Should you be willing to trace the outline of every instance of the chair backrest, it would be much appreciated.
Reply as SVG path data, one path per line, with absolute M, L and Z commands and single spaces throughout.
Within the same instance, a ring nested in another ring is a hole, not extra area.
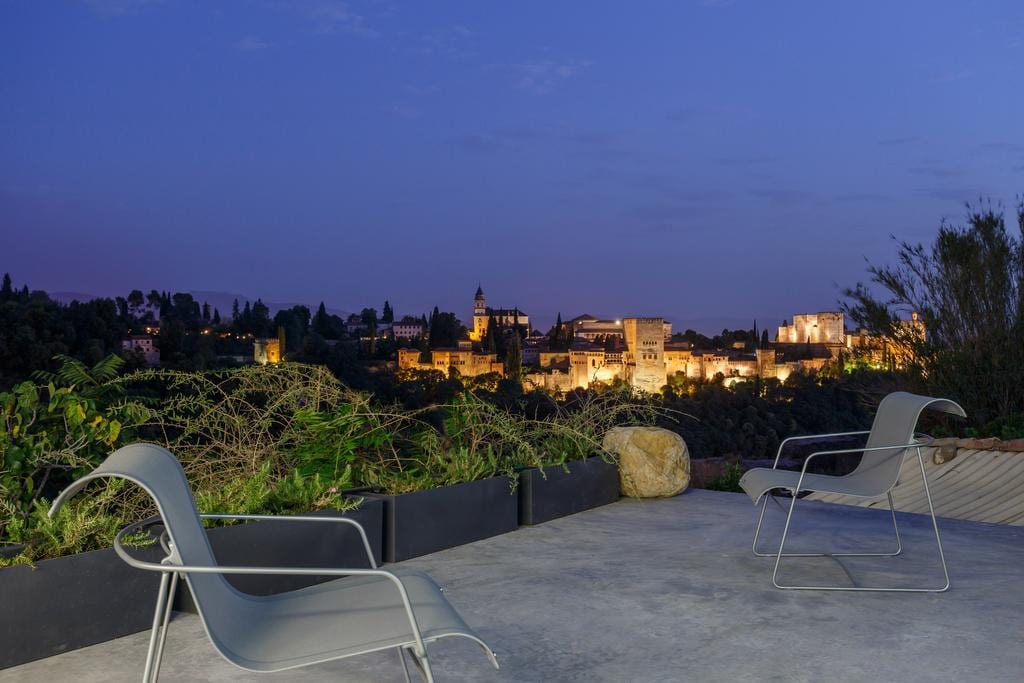
M 860 479 L 861 485 L 867 490 L 876 491 L 880 494 L 888 490 L 896 483 L 904 458 L 911 449 L 902 445 L 912 443 L 920 414 L 926 409 L 930 409 L 966 417 L 964 410 L 952 400 L 928 397 L 905 392 L 895 392 L 886 396 L 879 405 L 866 444 L 867 449 L 894 445 L 892 449 L 865 452 L 859 464 L 848 477 Z
M 140 486 L 154 499 L 168 534 L 184 565 L 211 566 L 217 563 L 201 521 L 187 479 L 179 461 L 168 450 L 155 444 L 138 443 L 123 447 L 112 453 L 91 473 L 75 481 L 58 496 L 51 508 L 51 515 L 91 481 L 102 478 L 124 478 Z M 186 578 L 196 605 L 208 629 L 214 630 L 220 613 L 241 595 L 219 574 L 187 574 Z

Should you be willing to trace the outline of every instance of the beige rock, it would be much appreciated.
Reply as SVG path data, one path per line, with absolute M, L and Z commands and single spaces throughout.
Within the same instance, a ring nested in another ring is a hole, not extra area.
M 957 444 L 954 439 L 954 443 L 942 443 L 941 446 L 937 440 L 936 442 L 932 460 L 937 465 L 943 464 L 952 460 L 957 456 L 958 452 Z
M 641 498 L 674 496 L 685 490 L 690 482 L 690 460 L 687 447 L 683 439 L 676 433 L 656 427 L 617 427 L 608 431 L 603 442 L 603 449 L 616 455 L 619 463 L 620 483 L 622 494 L 629 497 Z

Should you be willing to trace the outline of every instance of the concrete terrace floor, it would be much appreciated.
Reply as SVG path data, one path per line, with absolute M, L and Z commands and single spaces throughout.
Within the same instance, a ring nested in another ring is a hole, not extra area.
M 437 681 L 1024 681 L 1024 528 L 940 519 L 953 586 L 946 594 L 843 593 L 780 591 L 770 585 L 771 560 L 751 556 L 749 544 L 756 518 L 755 508 L 740 494 L 691 491 L 670 500 L 627 501 L 392 566 L 422 570 L 432 575 L 466 619 L 498 653 L 502 668 L 495 672 L 472 642 L 451 638 L 429 647 Z M 172 624 L 161 681 L 400 681 L 401 669 L 394 652 L 371 654 L 309 668 L 261 676 L 234 668 L 213 651 L 195 616 L 178 616 Z M 930 523 L 925 516 L 899 515 L 906 553 L 898 558 L 850 558 L 842 563 L 828 558 L 790 561 L 783 580 L 849 582 L 847 571 L 859 583 L 886 581 L 941 581 Z M 0 680 L 27 683 L 134 681 L 141 677 L 148 633 L 142 633 L 0 672 Z M 890 542 L 887 512 L 807 502 L 798 504 L 793 526 L 794 550 L 855 550 L 858 541 Z M 777 542 L 784 514 L 774 505 L 768 515 L 770 538 Z

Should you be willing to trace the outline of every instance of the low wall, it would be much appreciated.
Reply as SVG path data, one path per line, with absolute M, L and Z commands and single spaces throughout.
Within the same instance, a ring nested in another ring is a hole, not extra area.
M 974 521 L 1024 526 L 1024 439 L 1001 441 L 995 438 L 979 439 L 954 439 L 937 439 L 933 447 L 922 449 L 929 486 L 937 516 Z M 927 513 L 928 509 L 917 457 L 912 452 L 904 462 L 898 483 L 892 492 L 896 509 L 904 512 Z M 865 507 L 887 508 L 886 498 L 864 500 L 849 496 L 813 493 L 808 499 Z

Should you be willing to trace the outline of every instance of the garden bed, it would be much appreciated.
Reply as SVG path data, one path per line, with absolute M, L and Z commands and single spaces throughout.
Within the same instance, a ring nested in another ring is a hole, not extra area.
M 523 525 L 534 525 L 614 502 L 619 498 L 619 476 L 617 467 L 597 457 L 565 463 L 568 471 L 560 466 L 553 466 L 542 470 L 531 468 L 519 474 L 519 523 Z

